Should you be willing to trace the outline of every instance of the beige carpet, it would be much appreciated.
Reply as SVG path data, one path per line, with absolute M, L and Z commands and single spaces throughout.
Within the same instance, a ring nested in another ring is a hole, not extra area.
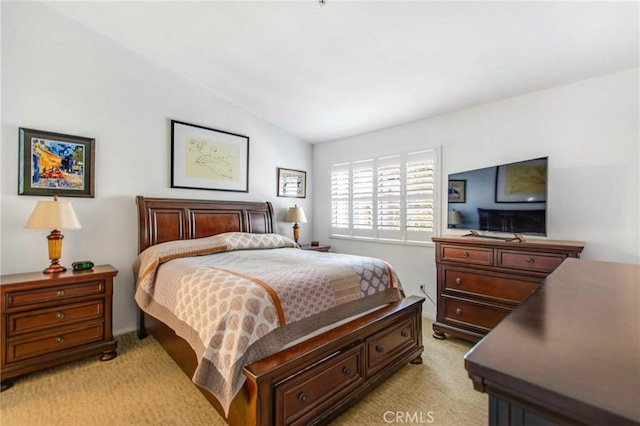
M 20 377 L 12 388 L 0 394 L 0 422 L 1 426 L 74 425 L 225 425 L 223 421 L 191 382 L 152 337 L 139 341 L 133 333 L 117 337 L 119 357 L 111 361 L 101 362 L 94 357 Z M 424 364 L 405 367 L 331 424 L 338 425 L 353 425 L 426 424 L 460 426 L 487 425 L 487 395 L 475 392 L 464 368 L 463 356 L 472 344 L 452 338 L 442 341 L 431 338 L 431 323 L 424 322 Z

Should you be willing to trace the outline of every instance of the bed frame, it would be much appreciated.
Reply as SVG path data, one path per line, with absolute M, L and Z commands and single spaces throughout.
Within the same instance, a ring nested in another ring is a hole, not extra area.
M 411 296 L 385 306 L 313 337 L 245 367 L 246 384 L 233 401 L 228 416 L 210 392 L 198 387 L 221 416 L 231 425 L 305 425 L 326 424 L 357 402 L 372 389 L 408 363 L 420 363 L 423 350 L 421 314 L 424 298 Z M 274 233 L 274 213 L 271 203 L 149 198 L 137 196 L 139 220 L 139 252 L 153 245 L 167 241 L 198 238 L 226 232 Z M 188 343 L 162 322 L 140 311 L 138 322 L 138 337 L 142 339 L 151 333 L 188 376 L 192 377 L 197 365 L 196 356 Z

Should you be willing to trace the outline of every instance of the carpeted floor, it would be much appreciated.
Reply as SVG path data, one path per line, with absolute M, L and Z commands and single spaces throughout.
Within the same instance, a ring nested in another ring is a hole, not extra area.
M 117 337 L 119 357 L 104 363 L 94 357 L 23 376 L 18 379 L 13 387 L 0 394 L 0 422 L 1 426 L 74 425 L 225 425 L 223 421 L 186 376 L 152 337 L 139 341 L 133 333 Z M 472 347 L 470 343 L 451 338 L 444 341 L 434 340 L 431 336 L 431 323 L 424 321 L 424 364 L 405 367 L 331 424 L 338 425 L 359 426 L 363 425 L 416 424 L 463 426 L 487 425 L 487 396 L 474 391 L 464 368 L 463 355 Z

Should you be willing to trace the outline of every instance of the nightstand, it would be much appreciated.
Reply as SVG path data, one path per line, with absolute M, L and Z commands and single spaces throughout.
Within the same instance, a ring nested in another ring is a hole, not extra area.
M 1 347 L 0 374 L 2 378 L 1 391 L 6 390 L 14 383 L 11 379 L 24 374 L 100 353 L 100 360 L 105 361 L 115 358 L 117 344 L 112 335 L 112 303 L 113 279 L 119 271 L 110 265 L 100 265 L 86 271 L 68 271 L 55 274 L 45 274 L 38 272 L 6 275 L 0 276 L 0 333 Z
M 322 252 L 329 252 L 331 248 L 331 246 L 325 245 L 311 246 L 311 244 L 302 244 L 301 243 L 300 248 L 304 250 L 312 250 Z

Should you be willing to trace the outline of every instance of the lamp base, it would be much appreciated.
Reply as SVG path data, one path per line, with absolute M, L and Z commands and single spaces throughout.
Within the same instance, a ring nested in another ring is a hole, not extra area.
M 43 271 L 43 273 L 48 274 L 59 273 L 64 272 L 68 269 L 67 268 L 59 264 L 57 260 L 53 261 L 52 261 L 51 265 Z

